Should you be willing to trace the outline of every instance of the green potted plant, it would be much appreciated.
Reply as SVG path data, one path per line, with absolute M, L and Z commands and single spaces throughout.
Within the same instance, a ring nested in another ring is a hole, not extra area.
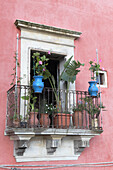
M 97 82 L 97 78 L 99 75 L 98 71 L 100 70 L 100 64 L 97 64 L 94 59 L 94 62 L 92 61 L 89 62 L 90 66 L 89 70 L 91 71 L 91 81 L 88 82 L 90 85 L 88 89 L 89 95 L 92 96 L 97 96 L 98 92 Z M 101 60 L 98 61 L 101 62 Z
M 67 111 L 59 112 L 59 111 L 55 114 L 54 119 L 54 126 L 57 128 L 69 128 L 70 124 L 70 121 L 71 113 Z
M 58 107 L 61 103 L 60 102 L 60 91 L 59 93 L 60 87 L 60 83 L 61 81 L 65 81 L 66 83 L 66 90 L 68 95 L 68 91 L 69 89 L 70 83 L 74 83 L 76 79 L 76 75 L 80 72 L 79 68 L 81 67 L 79 66 L 84 66 L 84 64 L 81 64 L 78 60 L 77 63 L 74 59 L 73 61 L 72 58 L 74 56 L 72 56 L 64 63 L 64 67 L 60 75 L 59 74 L 58 85 L 58 90 L 56 87 L 55 79 L 53 75 L 49 73 L 49 74 L 48 78 L 54 93 L 57 104 L 57 109 Z M 67 106 L 67 95 L 66 97 L 66 108 Z
M 29 115 L 28 114 L 23 117 L 24 116 L 20 115 L 20 127 L 22 128 L 26 128 L 28 125 Z
M 57 109 L 55 105 L 53 105 L 53 103 L 50 104 L 47 104 L 45 105 L 45 112 L 48 115 L 47 118 L 49 118 L 50 121 L 50 127 L 53 127 L 54 126 L 54 117 L 57 111 Z M 48 116 L 50 116 L 48 117 Z
M 31 89 L 28 91 L 28 95 L 20 97 L 24 100 L 25 100 L 29 101 L 27 103 L 27 114 L 25 116 L 28 118 L 26 119 L 31 121 L 29 122 L 31 127 L 35 126 L 33 125 L 38 125 L 38 121 L 37 117 L 38 113 L 38 108 L 36 108 L 35 103 L 36 105 L 37 97 L 33 95 L 33 90 Z
M 72 60 L 72 56 L 65 62 L 64 67 L 64 68 L 60 75 L 59 74 L 58 90 L 57 89 L 55 83 L 56 85 L 55 81 L 54 76 L 50 74 L 49 78 L 48 78 L 50 82 L 52 88 L 56 99 L 56 105 L 58 113 L 56 114 L 55 119 L 59 120 L 59 123 L 60 121 L 59 119 L 62 119 L 64 115 L 65 115 L 66 119 L 65 119 L 66 121 L 68 116 L 69 121 L 70 123 L 70 113 L 68 111 L 68 107 L 67 109 L 68 103 L 68 95 L 70 83 L 74 83 L 76 79 L 76 75 L 80 72 L 79 68 L 81 67 L 79 66 L 84 66 L 84 64 L 82 64 L 78 61 Z M 62 108 L 62 106 L 60 98 L 60 81 L 65 81 L 66 83 L 66 90 L 65 105 L 65 111 L 62 113 L 61 114 Z M 61 120 L 61 121 L 62 122 L 64 121 Z M 59 116 L 60 118 L 58 118 Z
M 42 127 L 46 128 L 50 126 L 50 114 L 52 114 L 52 112 L 50 112 L 49 107 L 49 106 L 46 101 L 45 99 L 42 99 L 41 103 L 40 101 L 39 115 L 38 116 L 41 127 Z
M 20 121 L 19 114 L 18 114 L 15 112 L 13 116 L 13 123 L 14 127 L 18 128 L 20 124 Z
M 29 103 L 30 107 L 30 126 L 33 127 L 34 125 L 38 125 L 38 121 L 39 122 L 37 117 L 38 113 L 38 108 L 35 107 L 35 102 L 36 104 L 37 97 L 35 96 L 36 97 L 32 97 L 32 104 L 31 102 Z
M 47 64 L 48 66 L 48 59 L 49 61 L 48 57 L 47 59 L 45 55 L 41 56 L 40 57 L 40 53 L 37 52 L 32 54 L 34 55 L 32 56 L 33 60 L 33 66 L 34 74 L 33 79 L 34 77 L 33 86 L 34 92 L 41 93 L 42 93 L 42 91 L 44 87 L 44 82 L 42 82 L 42 79 L 47 79 L 48 77 L 48 72 L 49 72 L 46 68 Z
M 90 115 L 91 121 L 91 127 L 97 128 L 98 126 L 98 119 L 102 108 L 103 109 L 106 107 L 101 103 L 99 103 L 95 104 L 94 102 L 94 98 L 89 96 L 88 98 L 88 96 L 84 98 L 84 110 L 88 112 L 87 113 Z
M 52 127 L 54 126 L 54 117 L 57 111 L 56 106 L 55 107 L 52 103 L 50 104 L 45 103 L 45 105 L 42 110 L 44 111 L 41 111 L 45 114 L 41 114 L 41 118 L 42 116 L 41 122 L 45 119 L 46 121 L 47 119 L 47 125 L 51 125 L 49 126 Z M 43 124 L 42 122 L 41 124 Z M 45 117 L 46 118 L 44 118 L 44 117 Z
M 78 128 L 82 127 L 82 120 L 84 108 L 84 104 L 80 99 L 80 102 L 79 100 L 77 104 L 73 106 L 73 116 L 72 114 L 73 126 L 74 126 Z

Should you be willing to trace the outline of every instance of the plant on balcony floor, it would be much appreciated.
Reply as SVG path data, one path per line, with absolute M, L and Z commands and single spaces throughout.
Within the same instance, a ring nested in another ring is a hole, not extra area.
M 62 111 L 64 112 L 57 112 L 54 117 L 54 127 L 57 128 L 69 128 L 70 124 L 70 121 L 71 113 L 66 111 L 67 112 Z
M 89 116 L 90 114 L 91 120 L 91 127 L 93 127 L 97 128 L 98 126 L 98 119 L 102 108 L 103 109 L 106 107 L 101 103 L 94 103 L 94 98 L 89 96 L 90 97 L 86 97 L 82 100 L 84 100 L 84 109 L 87 113 L 88 111 Z
M 82 122 L 84 107 L 84 102 L 83 104 L 82 100 L 78 101 L 78 102 L 75 106 L 74 104 L 72 111 L 73 109 L 72 121 L 73 119 L 73 127 L 74 125 L 77 129 L 78 128 L 82 127 Z
M 55 85 L 55 83 L 56 85 L 55 80 L 53 75 L 50 75 L 48 79 L 49 79 L 50 83 L 54 93 L 56 99 L 56 103 L 57 111 L 60 113 L 62 110 L 62 104 L 60 98 L 60 81 L 64 81 L 66 84 L 66 90 L 65 105 L 65 111 L 62 113 L 67 113 L 68 111 L 68 95 L 70 83 L 74 84 L 72 83 L 74 83 L 76 79 L 76 75 L 80 72 L 79 68 L 81 67 L 79 66 L 84 66 L 84 64 L 81 64 L 78 60 L 77 63 L 74 59 L 73 61 L 72 58 L 74 56 L 71 56 L 64 64 L 64 68 L 60 75 L 59 74 L 58 90 L 57 89 Z M 66 116 L 67 118 L 68 113 Z M 69 118 L 70 120 L 70 115 Z
M 78 61 L 76 62 L 75 60 L 71 61 L 73 56 L 71 56 L 64 64 L 64 68 L 60 75 L 59 74 L 58 85 L 58 90 L 56 87 L 55 79 L 54 76 L 49 73 L 49 77 L 48 78 L 54 93 L 56 100 L 57 104 L 57 108 L 60 104 L 61 106 L 60 93 L 59 94 L 60 87 L 60 82 L 62 81 L 66 82 L 66 90 L 67 94 L 68 94 L 70 83 L 74 84 L 72 83 L 74 83 L 76 79 L 76 75 L 80 72 L 79 68 L 81 67 L 79 66 L 84 66 L 84 64 L 82 64 Z M 67 95 L 66 97 L 66 108 L 67 106 Z
M 42 82 L 42 79 L 47 79 L 48 77 L 48 72 L 49 72 L 46 67 L 48 64 L 48 60 L 49 60 L 44 54 L 41 58 L 40 53 L 37 52 L 32 54 L 34 55 L 32 56 L 33 60 L 33 66 L 34 74 L 33 79 L 34 77 L 33 86 L 34 92 L 41 93 L 42 93 L 42 91 L 44 87 L 44 82 Z
M 15 112 L 13 116 L 13 123 L 14 127 L 17 127 L 15 128 L 19 127 L 20 123 L 20 119 L 17 113 Z
M 52 104 L 47 104 L 46 100 L 44 99 L 42 99 L 41 103 L 40 101 L 39 113 L 38 117 L 41 127 L 48 128 L 46 127 L 50 127 L 50 116 L 52 119 L 53 113 L 53 112 L 55 109 Z
M 52 102 L 51 104 L 46 104 L 46 113 L 48 113 L 50 120 L 50 127 L 54 127 L 54 118 L 57 112 L 57 109 L 55 105 L 54 106 Z
M 27 106 L 26 104 L 27 108 L 27 114 L 25 115 L 28 119 L 26 120 L 30 120 L 29 124 L 30 122 L 30 127 L 32 127 L 36 125 L 37 126 L 38 125 L 38 121 L 37 117 L 38 113 L 38 108 L 36 108 L 35 103 L 36 105 L 37 97 L 38 96 L 34 96 L 33 93 L 33 89 L 31 89 L 27 92 L 29 93 L 25 96 L 20 97 L 22 98 L 22 99 L 27 101 Z

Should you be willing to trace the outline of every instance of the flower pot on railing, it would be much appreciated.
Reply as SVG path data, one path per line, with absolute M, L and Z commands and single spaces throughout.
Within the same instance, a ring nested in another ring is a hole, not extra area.
M 44 82 L 42 82 L 43 76 L 33 76 L 34 79 L 33 84 L 33 88 L 35 93 L 42 93 L 42 91 L 44 87 Z
M 47 64 L 48 66 L 48 59 L 49 61 L 48 57 L 47 59 L 45 55 L 41 56 L 43 55 L 39 55 L 41 54 L 37 52 L 32 54 L 34 55 L 32 56 L 33 60 L 33 68 L 34 74 L 33 78 L 34 78 L 33 84 L 33 88 L 35 93 L 42 93 L 42 91 L 44 87 L 44 82 L 42 82 L 43 77 L 44 79 L 44 80 L 48 78 L 49 74 L 49 72 L 46 68 Z
M 96 97 L 98 93 L 98 91 L 97 82 L 95 81 L 90 81 L 88 82 L 90 85 L 88 89 L 89 95 L 91 96 L 95 96 Z

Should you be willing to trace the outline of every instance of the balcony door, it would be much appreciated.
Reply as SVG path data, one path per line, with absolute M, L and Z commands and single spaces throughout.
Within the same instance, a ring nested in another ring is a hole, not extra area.
M 33 57 L 32 59 L 33 53 L 39 52 L 40 54 L 40 56 L 46 55 L 47 58 L 49 58 L 48 64 L 47 68 L 51 74 L 52 75 L 54 76 L 55 82 L 56 87 L 58 87 L 59 76 L 60 72 L 60 64 L 61 60 L 64 60 L 64 56 L 62 55 L 57 54 L 53 53 L 48 54 L 48 52 L 33 50 L 31 50 L 30 57 L 30 62 L 31 60 L 30 65 L 30 81 L 34 80 L 33 79 L 34 72 L 33 71 Z M 51 85 L 48 79 L 42 81 L 44 81 L 44 87 L 51 88 Z

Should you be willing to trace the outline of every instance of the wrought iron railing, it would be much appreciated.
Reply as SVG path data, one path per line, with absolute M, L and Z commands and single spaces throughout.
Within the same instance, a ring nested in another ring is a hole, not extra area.
M 99 96 L 95 97 L 90 97 L 86 91 L 77 91 L 71 90 L 67 92 L 66 90 L 62 90 L 56 91 L 53 89 L 48 88 L 44 88 L 43 93 L 34 93 L 31 87 L 23 85 L 17 85 L 19 86 L 14 86 L 8 90 L 7 95 L 7 111 L 6 128 L 49 128 L 66 129 L 70 128 L 75 129 L 94 129 L 98 130 L 102 129 L 101 118 L 101 113 L 100 100 Z

